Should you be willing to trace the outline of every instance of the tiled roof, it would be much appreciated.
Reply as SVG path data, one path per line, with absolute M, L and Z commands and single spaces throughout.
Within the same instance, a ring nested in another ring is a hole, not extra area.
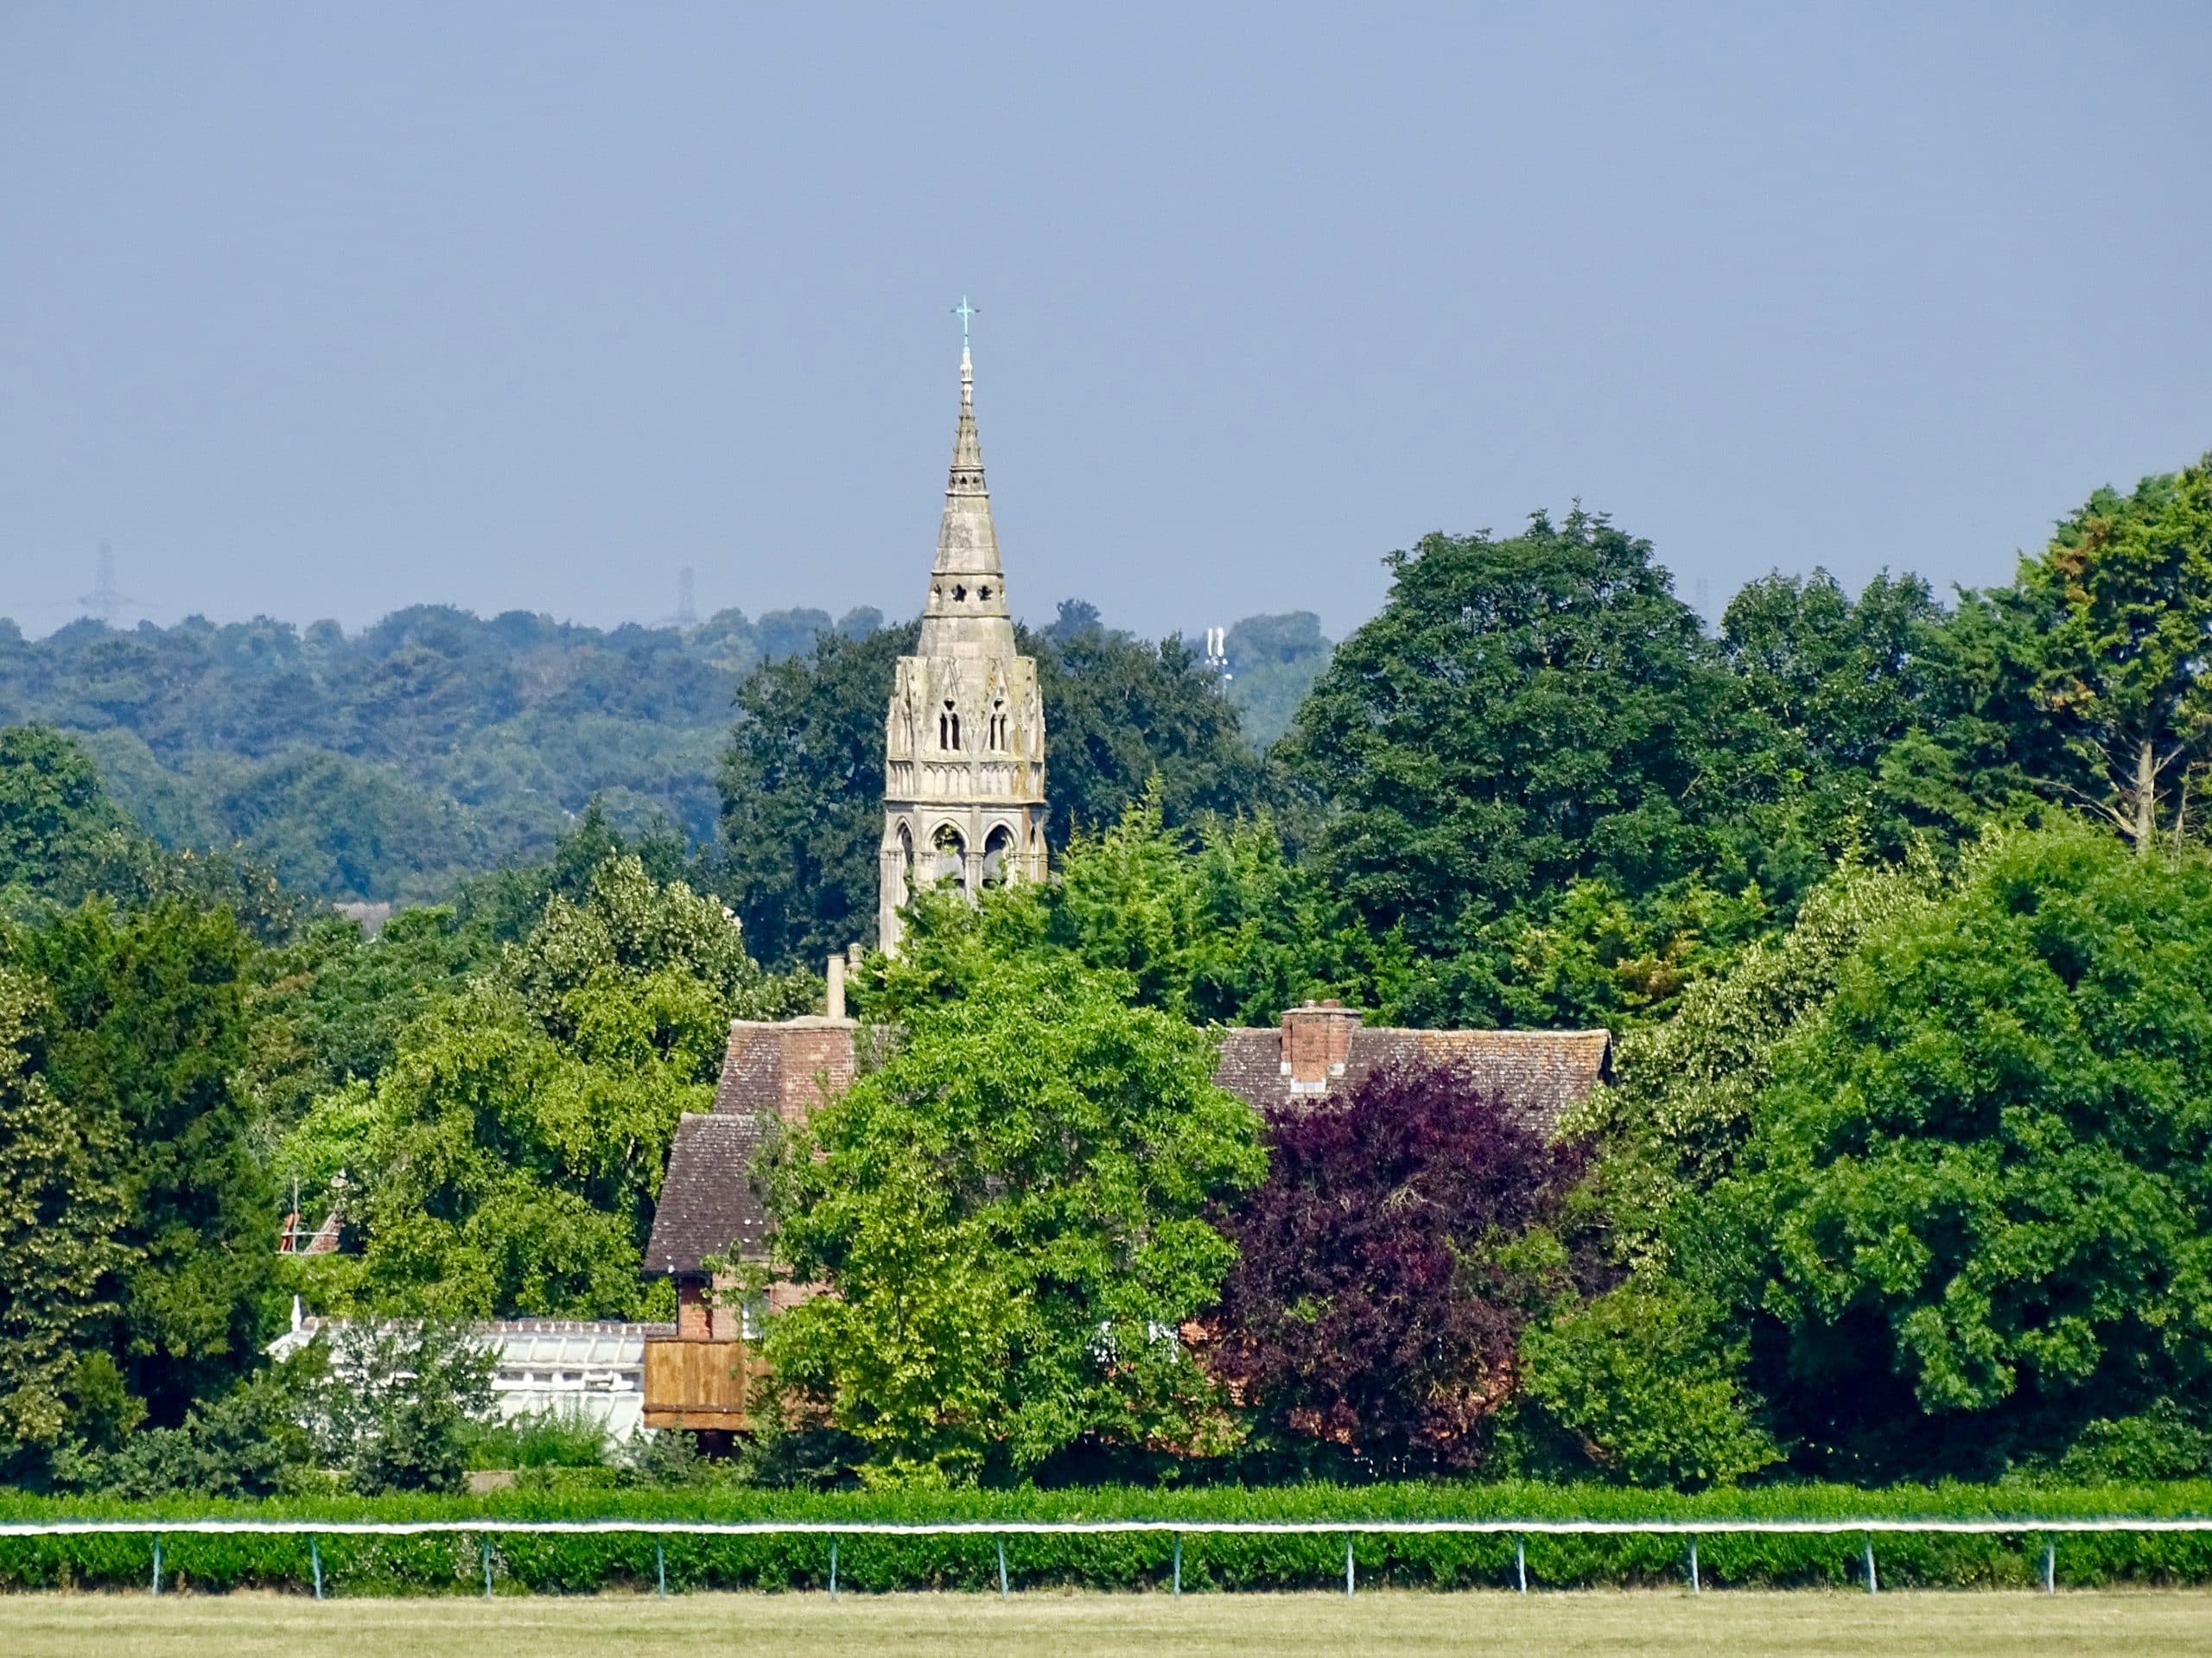
M 767 1233 L 766 1213 L 749 1178 L 749 1165 L 760 1140 L 759 1120 L 749 1110 L 685 1115 L 681 1118 L 670 1156 L 643 1264 L 647 1274 L 698 1274 L 703 1257 L 725 1254 L 757 1255 Z
M 776 1112 L 782 1091 L 781 1064 L 782 1045 L 769 1026 L 734 1025 L 730 1045 L 719 1078 L 713 1109 L 717 1115 Z
M 1351 1088 L 1376 1067 L 1392 1060 L 1421 1058 L 1464 1065 L 1484 1089 L 1494 1089 L 1548 1131 L 1555 1128 L 1567 1108 L 1581 1101 L 1610 1076 L 1610 1034 L 1606 1032 L 1439 1031 L 1384 1027 L 1353 1029 L 1342 1070 L 1320 1083 L 1295 1089 L 1283 1069 L 1282 1033 L 1279 1027 L 1243 1027 L 1224 1032 L 1215 1082 L 1258 1109 L 1331 1097 Z

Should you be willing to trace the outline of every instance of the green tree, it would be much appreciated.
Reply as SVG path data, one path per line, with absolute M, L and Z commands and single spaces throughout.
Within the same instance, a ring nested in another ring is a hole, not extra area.
M 1562 1124 L 1565 1132 L 1597 1146 L 1594 1180 L 1605 1200 L 1610 1254 L 1637 1267 L 1664 1267 L 1671 1261 L 1669 1225 L 1679 1206 L 1704 1194 L 1731 1171 L 1752 1125 L 1754 1102 L 1771 1077 L 1776 1052 L 1799 1025 L 1816 1016 L 1834 991 L 1840 971 L 1871 927 L 1930 905 L 1941 884 L 1938 873 L 1924 856 L 1901 866 L 1848 860 L 1808 897 L 1787 932 L 1749 943 L 1724 969 L 1689 988 L 1664 1023 L 1630 1028 L 1618 1041 L 1615 1085 L 1597 1090 Z
M 747 958 L 739 931 L 718 902 L 679 883 L 654 882 L 635 853 L 603 863 L 580 904 L 556 894 L 529 937 L 409 1029 L 372 1085 L 358 1081 L 322 1096 L 284 1144 L 280 1163 L 311 1190 L 346 1169 L 366 1227 L 366 1248 L 354 1282 L 345 1262 L 326 1288 L 332 1298 L 356 1293 L 365 1305 L 467 1317 L 512 1315 L 631 1316 L 644 1305 L 638 1267 L 670 1141 L 681 1113 L 707 1108 L 733 1017 L 780 1017 L 813 1001 L 812 981 L 770 978 Z
M 775 662 L 750 675 L 737 692 L 738 717 L 722 763 L 721 846 L 728 883 L 753 949 L 771 963 L 812 962 L 874 937 L 884 774 L 884 723 L 899 657 L 913 650 L 919 625 L 912 622 L 855 640 L 835 635 L 817 640 L 811 656 Z
M 1842 966 L 1826 1009 L 1778 1048 L 1732 1174 L 1682 1216 L 1681 1260 L 1706 1263 L 1750 1323 L 1752 1381 L 1807 1468 L 1855 1476 L 1994 1472 L 2012 1461 L 2056 1456 L 2089 1420 L 2119 1421 L 2169 1407 L 2202 1425 L 2212 1407 L 2212 866 L 2200 857 L 2139 859 L 2078 826 L 1999 837 L 1972 857 L 1956 891 L 1931 909 L 1908 908 L 1876 922 Z
M 1100 625 L 1090 606 L 1063 603 L 1058 621 L 1040 634 L 1019 630 L 1020 646 L 1037 657 L 1046 715 L 1048 841 L 1056 850 L 1066 847 L 1077 831 L 1102 832 L 1157 778 L 1166 822 L 1183 824 L 1207 813 L 1227 816 L 1253 808 L 1267 793 L 1262 767 L 1218 682 L 1177 638 L 1154 645 Z
M 79 1348 L 111 1353 L 130 1394 L 144 1401 L 154 1426 L 176 1426 L 193 1401 L 213 1396 L 255 1362 L 275 1294 L 275 1197 L 257 1148 L 251 1102 L 233 1082 L 247 1055 L 246 989 L 256 949 L 231 912 L 171 898 L 127 913 L 97 900 L 11 934 L 7 943 L 17 971 L 42 980 L 53 1010 L 46 1023 L 41 1071 L 47 1087 L 85 1123 L 86 1144 L 111 1149 L 115 1161 L 98 1174 L 120 1189 L 124 1219 L 114 1236 L 127 1255 L 117 1281 L 115 1319 L 84 1321 Z
M 1127 981 L 1052 955 L 994 950 L 980 928 L 938 959 L 952 977 L 894 982 L 900 1037 L 888 1055 L 780 1144 L 766 1172 L 783 1268 L 791 1280 L 832 1289 L 770 1318 L 766 1347 L 792 1420 L 818 1420 L 858 1437 L 879 1473 L 895 1477 L 1024 1477 L 1077 1447 L 1198 1449 L 1222 1441 L 1230 1426 L 1217 1396 L 1176 1332 L 1211 1305 L 1234 1252 L 1205 1218 L 1208 1206 L 1255 1184 L 1265 1169 L 1252 1112 L 1211 1083 L 1211 1045 L 1183 1020 L 1129 1004 Z
M 1587 1477 L 1592 1471 L 1625 1484 L 1695 1489 L 1735 1482 L 1780 1461 L 1782 1456 L 1741 1382 L 1747 1344 L 1715 1303 L 1675 1280 L 1644 1273 L 1527 1329 L 1521 1342 L 1523 1396 L 1516 1403 L 1501 1459 L 1521 1471 L 1554 1477 Z
M 107 798 L 90 760 L 73 741 L 48 728 L 17 726 L 0 729 L 0 899 L 17 899 L 35 894 L 73 902 L 105 866 L 114 861 L 128 841 L 124 820 Z
M 1238 710 L 1248 739 L 1264 748 L 1287 730 L 1313 682 L 1327 664 L 1333 645 L 1321 633 L 1319 618 L 1312 612 L 1297 611 L 1279 614 L 1249 616 L 1225 629 L 1224 649 L 1231 676 L 1225 695 Z
M 50 1450 L 67 1426 L 70 1387 L 86 1333 L 114 1318 L 116 1280 L 128 1256 L 118 1240 L 123 1220 L 122 1197 L 112 1178 L 118 1154 L 107 1121 L 86 1118 L 55 1096 L 40 1070 L 46 1024 L 53 1013 L 39 984 L 0 969 L 0 1471 L 24 1453 Z
M 297 1386 L 322 1465 L 342 1472 L 352 1489 L 364 1496 L 418 1491 L 457 1493 L 464 1488 L 470 1447 L 490 1421 L 495 1354 L 464 1328 L 433 1322 L 420 1324 L 340 1326 L 331 1339 L 287 1362 L 303 1371 Z
M 1541 513 L 1516 537 L 1431 536 L 1387 559 L 1394 586 L 1382 613 L 1339 645 L 1281 746 L 1287 764 L 1333 805 L 1316 848 L 1322 868 L 1376 928 L 1399 927 L 1428 961 L 1459 957 L 1500 916 L 1586 875 L 1633 899 L 1690 872 L 1707 848 L 1698 829 L 1701 731 L 1725 685 L 1694 613 L 1675 599 L 1649 547 L 1579 507 L 1557 526 Z M 1501 998 L 1493 964 L 1441 988 L 1426 1012 L 1439 1017 L 1496 1017 Z
M 1823 569 L 1802 577 L 1776 575 L 1749 583 L 1731 600 L 1721 621 L 1719 647 L 1732 681 L 1732 706 L 1704 746 L 1707 789 L 1714 794 L 1731 864 L 1740 864 L 1786 911 L 1825 874 L 1834 857 L 1853 838 L 1892 854 L 1906 841 L 1908 821 L 1878 785 L 1883 760 L 1895 744 L 1927 728 L 1933 716 L 1930 649 L 1948 619 L 1923 581 L 1914 576 L 1875 575 L 1853 599 Z
M 2177 474 L 2145 479 L 2129 497 L 2102 489 L 2062 525 L 2042 559 L 2023 562 L 2019 586 L 2047 604 L 2055 622 L 2045 639 L 2036 688 L 2038 700 L 2056 721 L 2085 782 L 2066 786 L 2113 823 L 2142 853 L 2148 854 L 2168 823 L 2179 840 L 2187 833 L 2188 784 L 2212 731 L 2212 453 Z
M 1046 896 L 1043 937 L 1091 966 L 1128 973 L 1142 1002 L 1200 1024 L 1272 1025 L 1285 1008 L 1309 998 L 1336 997 L 1381 1013 L 1393 1007 L 1407 974 L 1406 953 L 1390 940 L 1377 941 L 1313 869 L 1291 861 L 1271 818 L 1205 818 L 1192 829 L 1169 828 L 1156 784 L 1126 808 L 1119 822 L 1095 838 L 1079 835 L 1065 855 L 1060 879 Z

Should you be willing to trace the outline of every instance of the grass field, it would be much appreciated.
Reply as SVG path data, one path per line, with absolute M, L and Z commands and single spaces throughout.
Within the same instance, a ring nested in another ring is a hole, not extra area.
M 1305 1658 L 1497 1654 L 1536 1658 L 1577 1655 L 1944 1655 L 1946 1658 L 2042 1658 L 2042 1655 L 2122 1653 L 2135 1658 L 2212 1652 L 2212 1595 L 2202 1591 L 2114 1591 L 2042 1596 L 2002 1592 L 1904 1592 L 1873 1597 L 1830 1592 L 1587 1592 L 1547 1595 L 1382 1593 L 1347 1600 L 1335 1595 L 1122 1596 L 1037 1593 L 1002 1604 L 995 1597 L 925 1594 L 874 1597 L 693 1595 L 665 1601 L 623 1598 L 311 1602 L 266 1594 L 218 1597 L 19 1596 L 0 1598 L 0 1651 L 13 1658 L 690 1658 L 701 1652 L 864 1658 L 922 1652 L 1000 1655 L 1081 1654 L 1086 1658 L 1209 1658 L 1209 1655 L 1295 1653 Z

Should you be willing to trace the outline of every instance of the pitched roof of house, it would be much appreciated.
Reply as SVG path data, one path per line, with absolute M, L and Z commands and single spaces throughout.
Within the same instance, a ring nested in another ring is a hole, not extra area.
M 691 1275 L 701 1274 L 704 1257 L 726 1254 L 754 1255 L 762 1248 L 769 1228 L 765 1209 L 750 1179 L 749 1165 L 762 1136 L 758 1117 L 747 1110 L 685 1115 L 679 1120 L 643 1262 L 646 1273 Z
M 1224 1032 L 1214 1081 L 1258 1109 L 1330 1098 L 1357 1086 L 1369 1073 L 1386 1063 L 1417 1058 L 1458 1064 L 1471 1073 L 1479 1087 L 1495 1091 L 1548 1132 L 1556 1128 L 1563 1114 L 1610 1077 L 1611 1037 L 1605 1030 L 1571 1032 L 1433 1030 L 1360 1026 L 1351 1029 L 1343 1065 L 1316 1083 L 1294 1086 L 1285 1063 L 1281 1029 L 1236 1027 Z
M 734 1024 L 712 1113 L 684 1115 L 674 1139 L 643 1265 L 649 1274 L 701 1275 L 705 1257 L 727 1255 L 758 1260 L 764 1252 L 770 1226 L 764 1205 L 749 1177 L 752 1158 L 786 1098 L 804 1102 L 817 1096 L 818 1078 L 836 1085 L 852 1075 L 854 1039 L 859 1034 L 880 1045 L 892 1033 L 822 1019 L 799 1019 L 776 1025 Z M 1427 1031 L 1363 1027 L 1355 1012 L 1326 1005 L 1285 1017 L 1324 1020 L 1342 1058 L 1308 1082 L 1294 1079 L 1281 1026 L 1225 1031 L 1214 1080 L 1257 1109 L 1329 1098 L 1353 1087 L 1379 1065 L 1414 1057 L 1456 1062 L 1547 1132 L 1609 1075 L 1611 1041 L 1606 1032 Z M 1300 1068 L 1315 1070 L 1309 1053 Z

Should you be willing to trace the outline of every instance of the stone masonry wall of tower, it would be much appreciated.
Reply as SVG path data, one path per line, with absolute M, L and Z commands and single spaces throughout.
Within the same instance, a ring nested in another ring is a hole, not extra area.
M 899 941 L 901 908 L 918 886 L 950 880 L 971 896 L 988 885 L 1045 878 L 1045 729 L 1035 660 L 1017 652 L 974 416 L 972 360 L 963 346 L 956 441 L 917 653 L 900 659 L 886 721 L 885 826 L 880 853 L 879 948 L 895 953 Z

